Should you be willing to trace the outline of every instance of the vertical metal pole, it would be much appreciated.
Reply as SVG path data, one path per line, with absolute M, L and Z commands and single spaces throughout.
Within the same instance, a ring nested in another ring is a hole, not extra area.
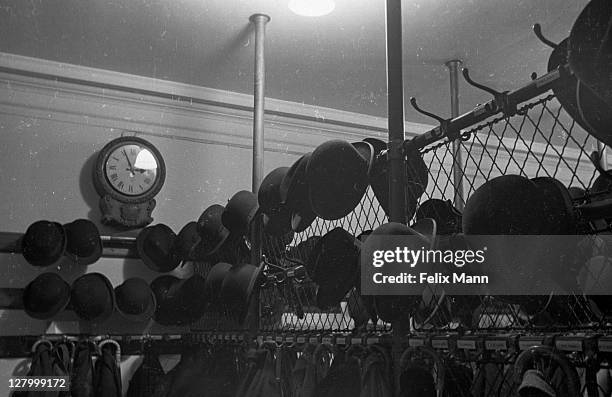
M 265 42 L 265 25 L 270 21 L 270 17 L 264 14 L 253 14 L 249 19 L 255 26 L 255 51 L 254 74 L 254 103 L 253 136 L 252 179 L 252 190 L 257 195 L 263 176 L 264 144 L 264 123 L 265 101 L 265 60 L 264 56 Z M 262 248 L 262 232 L 263 226 L 262 217 L 260 214 L 255 220 L 251 232 L 251 263 L 256 266 L 260 266 L 261 262 Z M 248 313 L 253 315 L 247 319 L 245 327 L 252 332 L 256 332 L 260 328 L 261 308 L 259 293 L 253 296 Z
M 264 14 L 254 14 L 248 19 L 255 24 L 255 54 L 254 77 L 254 108 L 253 131 L 253 159 L 252 182 L 252 191 L 256 194 L 263 178 L 264 133 L 265 88 L 265 62 L 264 55 L 265 33 L 265 24 L 270 21 L 270 17 Z
M 390 174 L 389 199 L 389 221 L 395 222 L 406 223 L 406 211 L 404 178 L 406 170 L 402 147 L 404 140 L 404 107 L 402 61 L 402 23 L 401 0 L 386 0 L 386 46 L 387 68 L 388 116 L 389 149 L 388 154 Z
M 460 141 L 456 140 L 452 142 L 453 160 L 453 176 L 454 198 L 454 205 L 458 210 L 463 211 L 465 202 L 464 198 L 463 177 L 463 165 Z M 454 118 L 459 116 L 459 102 L 458 98 L 459 94 L 458 85 L 458 68 L 461 63 L 461 60 L 450 60 L 445 64 L 449 68 L 450 76 L 451 115 Z
M 402 17 L 401 0 L 386 0 L 386 49 L 387 71 L 388 121 L 388 128 L 389 140 L 388 145 L 389 177 L 390 184 L 389 189 L 389 220 L 392 222 L 407 223 L 406 212 L 405 188 L 404 184 L 406 171 L 403 151 L 404 133 L 404 107 L 402 61 Z M 393 335 L 392 340 L 392 353 L 394 364 L 394 395 L 399 395 L 399 382 L 401 374 L 400 367 L 400 360 L 402 353 L 402 339 L 409 330 L 410 318 L 405 316 L 392 322 Z

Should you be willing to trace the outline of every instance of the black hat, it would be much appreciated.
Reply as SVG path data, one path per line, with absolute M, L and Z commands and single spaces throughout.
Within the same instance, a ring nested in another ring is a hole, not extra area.
M 68 305 L 70 298 L 70 285 L 65 281 L 56 273 L 42 273 L 29 283 L 24 290 L 22 298 L 25 312 L 32 318 L 45 320 L 51 318 L 61 311 Z
M 275 236 L 285 235 L 292 231 L 291 223 L 292 215 L 292 211 L 283 202 L 280 190 L 280 186 L 290 167 L 279 167 L 270 172 L 263 180 L 258 191 L 258 200 L 260 211 L 264 213 L 264 223 L 267 234 Z
M 282 181 L 279 190 L 280 195 L 282 202 L 291 213 L 291 226 L 293 231 L 297 232 L 301 232 L 307 229 L 312 223 L 316 219 L 316 215 L 312 209 L 309 198 L 309 186 L 307 182 L 306 175 L 307 166 L 312 153 L 307 153 L 302 156 L 290 167 Z
M 170 227 L 164 224 L 158 224 L 146 227 L 139 232 L 136 241 L 137 250 L 141 259 L 152 270 L 163 273 L 173 271 L 180 263 L 180 259 L 176 252 L 176 241 L 177 237 Z
M 447 235 L 461 232 L 462 216 L 461 212 L 454 207 L 450 200 L 429 199 L 421 203 L 416 212 L 416 219 L 431 218 L 436 221 L 437 231 L 438 235 Z
M 306 174 L 306 179 L 309 186 L 309 198 L 313 212 L 323 219 L 330 220 L 339 219 L 349 214 L 359 203 L 364 195 L 368 185 L 368 173 L 369 163 L 351 143 L 341 140 L 330 140 L 318 146 L 313 152 L 307 165 Z
M 315 260 L 311 276 L 314 282 L 319 286 L 316 299 L 318 308 L 324 309 L 338 305 L 357 281 L 357 277 L 359 273 L 359 263 L 361 248 L 361 242 L 341 227 L 336 227 L 327 233 L 319 240 L 313 253 Z
M 162 302 L 162 306 L 167 306 L 171 308 L 173 318 L 169 320 L 176 325 L 189 324 L 201 318 L 208 306 L 208 302 L 204 293 L 205 285 L 205 279 L 197 273 L 186 279 L 175 280 L 169 285 L 167 293 L 163 295 L 164 302 Z
M 197 221 L 197 227 L 201 240 L 197 247 L 197 251 L 202 253 L 204 255 L 210 255 L 216 253 L 226 241 L 230 235 L 230 231 L 225 227 L 222 221 L 222 215 L 225 209 L 222 205 L 214 204 L 205 209 Z
M 192 261 L 204 258 L 197 258 L 197 248 L 201 241 L 201 238 L 198 232 L 197 222 L 191 221 L 186 224 L 180 231 L 177 237 L 175 247 L 176 253 L 181 261 Z
M 219 262 L 212 267 L 205 278 L 204 295 L 213 308 L 220 309 L 221 303 L 220 296 L 219 296 L 225 276 L 227 275 L 232 266 L 231 264 L 223 262 Z
M 587 86 L 608 105 L 608 109 L 612 109 L 612 82 L 610 78 L 610 71 L 612 67 L 612 5 L 606 0 L 591 0 L 576 19 L 572 27 L 569 38 L 568 61 L 573 72 L 581 82 Z
M 543 202 L 543 195 L 536 184 L 523 176 L 515 175 L 503 175 L 489 180 L 474 191 L 467 201 L 463 215 L 462 224 L 464 233 L 470 235 L 541 235 L 547 225 Z
M 247 313 L 253 294 L 259 291 L 260 282 L 259 277 L 261 273 L 261 268 L 250 264 L 239 264 L 231 267 L 227 272 L 223 280 L 219 294 L 219 298 L 224 306 L 242 322 Z
M 572 235 L 577 233 L 577 220 L 574 211 L 572 198 L 567 188 L 557 179 L 550 177 L 538 177 L 530 179 L 535 183 L 542 193 L 545 213 L 547 221 L 547 230 L 542 234 L 557 235 Z
M 378 315 L 384 322 L 391 322 L 403 316 L 408 316 L 414 312 L 421 300 L 421 296 L 401 295 L 376 295 L 374 298 L 374 304 Z M 400 223 L 392 222 L 381 225 L 372 232 L 369 236 L 381 236 L 406 235 L 417 236 L 429 249 L 435 245 L 436 233 L 435 221 L 429 217 L 418 221 L 410 227 Z M 375 240 L 369 238 L 363 243 L 369 246 L 374 243 Z M 372 250 L 368 249 L 368 252 Z
M 254 220 L 258 213 L 259 208 L 257 196 L 253 193 L 249 191 L 244 190 L 238 192 L 231 197 L 226 205 L 222 215 L 222 220 L 223 224 L 231 233 L 242 236 L 247 235 L 250 229 L 251 223 Z
M 27 262 L 34 266 L 43 267 L 55 265 L 59 264 L 65 252 L 67 244 L 67 240 L 66 233 L 62 225 L 56 222 L 41 220 L 30 225 L 26 231 L 21 242 L 22 250 L 23 255 Z
M 429 179 L 429 172 L 419 151 L 410 145 L 406 150 L 406 157 L 405 194 L 406 218 L 408 220 L 412 218 L 416 209 L 418 201 L 422 194 L 426 191 Z M 369 182 L 377 200 L 387 215 L 389 214 L 389 194 L 390 176 L 388 158 L 388 153 L 383 154 L 379 153 L 376 157 L 370 175 Z
M 97 227 L 92 221 L 85 219 L 78 219 L 70 223 L 64 225 L 67 238 L 67 242 L 66 253 L 70 254 L 78 264 L 87 265 L 94 263 L 102 256 L 102 243 L 99 231 Z
M 180 281 L 177 277 L 170 275 L 163 275 L 158 277 L 151 282 L 150 287 L 154 294 L 157 306 L 154 315 L 154 320 L 161 325 L 175 325 L 181 322 L 181 316 L 174 306 L 170 295 L 169 294 L 172 285 Z
M 113 313 L 115 305 L 115 299 L 114 290 L 109 280 L 102 273 L 88 273 L 78 278 L 73 282 L 71 290 L 71 304 L 75 312 L 81 319 L 95 322 L 100 322 L 106 320 Z
M 153 317 L 156 307 L 156 301 L 155 296 L 149 285 L 145 280 L 138 278 L 129 278 L 120 285 L 115 288 L 116 305 L 119 313 L 128 320 L 140 322 L 146 321 Z

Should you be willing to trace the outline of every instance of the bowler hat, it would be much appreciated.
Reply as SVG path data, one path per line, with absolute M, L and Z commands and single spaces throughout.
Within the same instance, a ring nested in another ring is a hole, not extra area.
M 515 175 L 502 175 L 486 182 L 477 189 L 467 200 L 462 220 L 463 232 L 468 235 L 539 235 L 544 231 L 547 224 L 543 201 L 543 195 L 536 184 L 523 176 Z
M 557 179 L 550 177 L 538 177 L 530 179 L 535 183 L 542 193 L 545 214 L 547 221 L 547 227 L 543 234 L 556 235 L 572 235 L 577 233 L 577 220 L 575 215 L 571 196 L 567 188 Z
M 173 312 L 173 318 L 171 322 L 176 325 L 192 323 L 202 317 L 206 310 L 208 302 L 203 292 L 205 288 L 205 279 L 197 273 L 186 279 L 175 280 L 170 284 L 166 293 L 161 298 L 165 300 L 162 304 L 172 308 Z
M 309 200 L 309 186 L 307 182 L 306 175 L 307 166 L 310 160 L 312 153 L 306 153 L 297 160 L 289 169 L 283 179 L 279 188 L 280 198 L 287 208 L 291 213 L 291 226 L 293 231 L 297 232 L 301 232 L 307 229 L 316 218 L 316 214 L 314 213 Z
M 70 298 L 70 285 L 65 281 L 56 273 L 41 273 L 25 287 L 22 298 L 25 312 L 32 318 L 45 320 L 51 318 L 61 311 L 68 305 Z
M 418 201 L 422 194 L 426 191 L 429 179 L 429 171 L 423 160 L 422 156 L 417 149 L 412 146 L 405 147 L 405 178 L 404 182 L 405 190 L 405 197 L 406 219 L 411 219 L 416 209 Z M 376 198 L 387 215 L 390 211 L 389 202 L 390 173 L 388 159 L 388 154 L 379 154 L 376 158 L 370 175 L 369 182 Z
M 155 295 L 146 281 L 139 278 L 129 278 L 120 285 L 115 288 L 116 305 L 119 313 L 125 318 L 132 321 L 141 322 L 146 321 L 153 317 L 157 305 Z
M 298 260 L 304 263 L 307 273 L 312 276 L 315 267 L 316 255 L 317 251 L 316 251 L 318 242 L 321 238 L 321 236 L 314 235 L 309 237 L 301 242 L 295 246 L 290 248 L 288 253 L 288 257 L 293 259 Z
M 22 253 L 27 262 L 34 266 L 43 267 L 59 264 L 65 252 L 67 244 L 67 240 L 66 233 L 62 225 L 56 222 L 41 220 L 30 225 L 26 231 L 21 241 Z
M 343 228 L 337 227 L 327 233 L 319 240 L 313 253 L 315 260 L 311 276 L 314 282 L 319 286 L 316 298 L 318 308 L 326 309 L 339 304 L 356 282 L 359 271 L 359 261 L 361 249 L 361 242 Z
M 416 212 L 416 219 L 431 218 L 436 221 L 437 230 L 437 234 L 442 235 L 448 235 L 461 232 L 462 214 L 452 204 L 450 200 L 429 199 L 421 203 Z
M 169 272 L 175 269 L 180 264 L 180 259 L 176 252 L 176 234 L 166 224 L 158 224 L 146 227 L 139 232 L 136 241 L 137 250 L 141 259 L 151 269 L 158 272 Z
M 237 317 L 242 322 L 248 310 L 251 298 L 259 289 L 260 280 L 259 279 L 261 268 L 250 264 L 239 264 L 231 267 L 227 272 L 223 280 L 219 294 L 220 299 L 229 312 Z
M 154 294 L 156 301 L 156 309 L 153 317 L 156 322 L 162 325 L 175 325 L 181 322 L 181 318 L 180 314 L 173 305 L 173 301 L 169 295 L 170 289 L 176 282 L 180 281 L 177 277 L 170 275 L 163 275 L 158 277 L 151 282 L 150 287 Z
M 205 279 L 204 289 L 203 293 L 206 299 L 210 302 L 212 307 L 219 309 L 221 304 L 220 295 L 219 297 L 224 278 L 232 267 L 230 263 L 220 262 L 212 266 Z
M 192 261 L 204 258 L 197 258 L 197 248 L 201 241 L 201 238 L 198 232 L 197 222 L 191 221 L 186 224 L 180 231 L 177 237 L 175 247 L 176 253 L 181 261 Z
M 102 273 L 89 273 L 79 277 L 73 282 L 71 290 L 71 304 L 78 317 L 84 320 L 99 322 L 106 320 L 113 313 L 115 305 L 115 299 L 114 290 L 109 280 Z
M 612 6 L 608 0 L 591 0 L 576 19 L 571 29 L 569 40 L 568 58 L 570 67 L 579 80 L 587 86 L 608 105 L 608 109 L 612 109 L 612 82 L 610 78 L 610 71 L 612 67 Z
M 251 223 L 255 218 L 257 216 L 259 207 L 257 197 L 253 192 L 242 190 L 233 195 L 228 201 L 222 214 L 222 221 L 224 226 L 232 233 L 238 235 L 247 235 L 249 231 Z
M 201 239 L 201 241 L 197 249 L 200 252 L 204 255 L 208 255 L 216 253 L 226 241 L 230 235 L 230 231 L 225 227 L 222 221 L 222 215 L 225 209 L 222 205 L 214 204 L 205 209 L 197 221 L 197 229 Z
M 70 223 L 64 225 L 67 238 L 67 243 L 66 252 L 71 255 L 76 262 L 83 265 L 88 265 L 96 262 L 102 256 L 102 243 L 99 231 L 97 227 L 92 221 L 85 219 L 78 219 Z
M 263 180 L 258 191 L 258 200 L 260 211 L 265 214 L 264 220 L 265 230 L 267 234 L 277 236 L 286 234 L 292 230 L 291 224 L 292 214 L 291 210 L 283 202 L 280 190 L 280 186 L 290 167 L 279 167 L 270 172 Z
M 330 220 L 340 219 L 353 211 L 364 195 L 368 185 L 368 173 L 369 163 L 351 143 L 341 140 L 330 140 L 319 145 L 313 152 L 307 165 L 306 174 L 306 179 L 309 186 L 309 198 L 313 212 L 323 219 Z
M 589 132 L 589 126 L 583 119 L 582 115 L 579 110 L 577 100 L 578 81 L 573 74 L 563 73 L 560 78 L 552 85 L 552 89 L 558 101 L 565 110 L 585 131 Z M 567 64 L 568 37 L 559 43 L 552 51 L 548 63 L 548 70 L 549 72 Z
M 290 167 L 277 167 L 265 176 L 260 185 L 258 191 L 257 196 L 259 207 L 263 213 L 270 215 L 279 209 L 282 203 L 280 192 L 280 186 Z
M 430 218 L 425 218 L 416 222 L 409 227 L 401 223 L 392 222 L 381 225 L 372 232 L 369 236 L 382 236 L 405 235 L 418 237 L 424 246 L 430 248 L 434 247 L 436 236 L 436 230 L 435 221 Z M 411 295 L 376 295 L 374 298 L 374 303 L 377 315 L 385 322 L 391 322 L 403 316 L 408 316 L 414 312 L 421 300 L 421 296 Z M 368 249 L 369 252 L 377 248 L 374 245 L 377 239 L 368 238 L 364 243 Z

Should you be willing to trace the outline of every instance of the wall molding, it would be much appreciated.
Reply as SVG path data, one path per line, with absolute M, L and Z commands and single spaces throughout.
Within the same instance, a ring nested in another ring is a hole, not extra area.
M 174 114 L 191 115 L 199 114 L 207 119 L 211 117 L 229 118 L 252 124 L 253 95 L 237 93 L 87 67 L 50 61 L 0 52 L 0 78 L 13 89 L 32 90 L 42 93 L 52 93 L 54 97 L 77 95 L 85 96 L 92 102 L 107 102 L 116 100 L 133 104 L 138 107 L 149 105 L 156 107 L 162 106 L 165 110 Z M 322 138 L 357 139 L 364 136 L 375 136 L 386 137 L 386 118 L 377 117 L 269 98 L 266 98 L 266 127 L 286 129 L 290 132 L 306 133 L 318 135 Z M 429 130 L 433 126 L 424 124 L 406 122 L 406 135 L 409 137 Z M 295 143 L 295 136 L 285 139 L 279 139 L 281 143 L 291 144 Z M 57 109 L 68 113 L 69 109 Z M 277 137 L 271 136 L 272 142 Z M 92 113 L 88 117 L 96 117 Z

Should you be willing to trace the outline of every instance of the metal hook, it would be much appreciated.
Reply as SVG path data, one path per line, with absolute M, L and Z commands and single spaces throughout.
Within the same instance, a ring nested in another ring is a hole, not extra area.
M 443 118 L 432 113 L 426 111 L 420 108 L 418 105 L 415 97 L 410 97 L 410 102 L 413 108 L 418 112 L 424 115 L 434 119 L 441 123 L 441 124 L 447 121 L 447 120 Z
M 541 42 L 554 49 L 558 47 L 558 44 L 555 43 L 551 41 L 544 37 L 542 33 L 541 26 L 538 22 L 532 26 L 533 31 L 537 37 Z
M 503 94 L 494 89 L 481 84 L 476 82 L 470 77 L 469 73 L 469 69 L 464 67 L 463 69 L 462 67 L 462 74 L 466 81 L 471 85 L 482 90 L 487 92 L 491 94 L 496 98 L 500 95 L 502 95 Z

